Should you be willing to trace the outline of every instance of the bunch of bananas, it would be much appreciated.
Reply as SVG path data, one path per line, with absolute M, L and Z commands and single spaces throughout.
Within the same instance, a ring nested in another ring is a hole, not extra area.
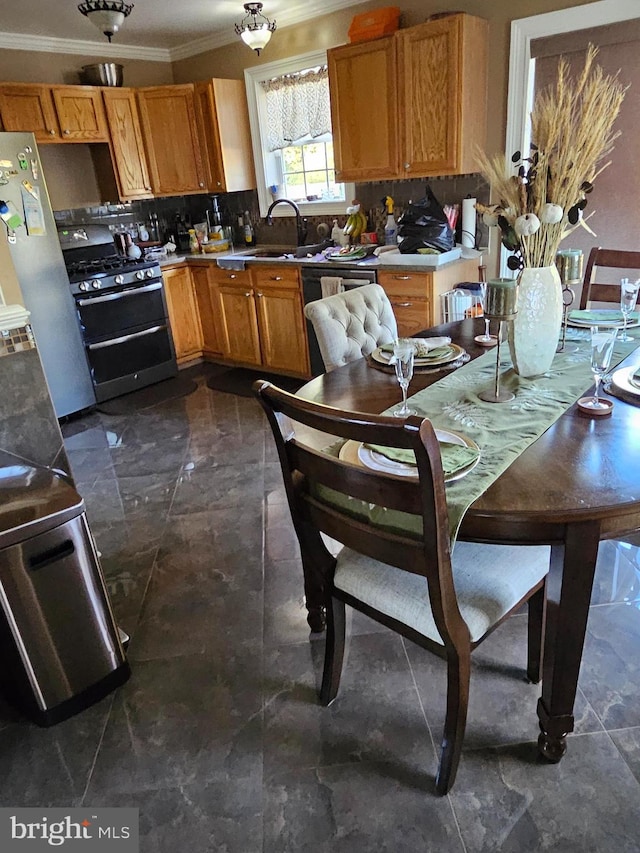
M 344 234 L 348 236 L 351 244 L 358 244 L 361 234 L 367 230 L 367 218 L 361 208 L 361 204 L 354 200 L 353 204 L 346 210 L 348 217 L 345 226 L 343 230 Z

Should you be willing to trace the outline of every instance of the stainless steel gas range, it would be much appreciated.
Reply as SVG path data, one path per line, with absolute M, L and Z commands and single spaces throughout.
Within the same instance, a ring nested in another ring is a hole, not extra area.
M 106 226 L 86 225 L 57 229 L 79 321 L 87 359 L 98 403 L 177 375 L 177 368 L 160 267 L 156 262 L 123 258 L 117 253 L 112 234 Z

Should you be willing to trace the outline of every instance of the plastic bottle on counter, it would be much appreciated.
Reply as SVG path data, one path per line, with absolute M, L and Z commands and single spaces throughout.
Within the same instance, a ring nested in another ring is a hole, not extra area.
M 385 245 L 397 245 L 397 238 L 398 230 L 396 222 L 393 215 L 393 208 L 394 204 L 393 199 L 387 195 L 383 201 L 387 212 L 387 218 L 384 229 L 384 239 Z
M 191 228 L 193 229 L 189 229 L 189 246 L 190 252 L 196 254 L 200 252 L 200 245 L 196 233 L 195 229 Z
M 248 211 L 245 211 L 243 217 L 244 237 L 244 241 L 246 246 L 251 247 L 255 245 L 255 233 L 251 221 L 250 216 Z
M 338 223 L 337 219 L 333 219 L 333 227 L 331 233 L 331 238 L 335 246 L 342 246 L 342 236 L 343 232 Z

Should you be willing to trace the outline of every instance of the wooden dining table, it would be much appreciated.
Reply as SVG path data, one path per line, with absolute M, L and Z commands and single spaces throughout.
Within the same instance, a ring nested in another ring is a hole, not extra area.
M 538 740 L 539 750 L 548 761 L 559 762 L 566 750 L 566 735 L 574 729 L 574 705 L 599 544 L 601 540 L 619 538 L 640 528 L 640 407 L 616 398 L 611 416 L 595 418 L 581 413 L 576 403 L 519 456 L 465 512 L 457 539 L 481 543 L 551 546 L 542 689 L 537 708 L 541 733 Z M 400 400 L 401 394 L 394 374 L 373 368 L 370 359 L 362 358 L 311 380 L 298 391 L 298 396 L 345 410 L 379 414 Z M 487 351 L 473 340 L 484 330 L 483 320 L 469 319 L 428 329 L 422 336 L 448 335 L 474 358 Z M 445 372 L 415 372 L 410 388 L 410 395 L 441 379 Z M 323 607 L 322 589 L 310 582 L 305 589 L 310 613 Z M 623 365 L 640 364 L 640 348 L 625 359 Z

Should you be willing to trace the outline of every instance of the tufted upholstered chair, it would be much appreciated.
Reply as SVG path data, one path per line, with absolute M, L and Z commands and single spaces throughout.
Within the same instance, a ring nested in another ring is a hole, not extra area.
M 397 338 L 397 326 L 392 307 L 384 290 L 380 285 L 372 283 L 309 303 L 304 307 L 305 315 L 312 324 L 316 334 L 322 358 L 327 372 L 370 353 L 378 346 L 391 342 Z

